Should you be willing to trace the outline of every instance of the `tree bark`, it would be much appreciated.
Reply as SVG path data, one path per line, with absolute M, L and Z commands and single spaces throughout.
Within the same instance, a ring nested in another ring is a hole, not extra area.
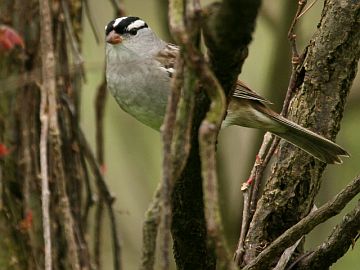
M 19 0 L 12 1 L 6 0 L 0 2 L 0 23 L 16 29 L 24 40 L 25 49 L 17 48 L 0 55 L 0 78 L 2 82 L 0 92 L 0 143 L 10 149 L 8 154 L 0 157 L 0 186 L 1 190 L 0 209 L 0 269 L 45 269 L 45 260 L 47 269 L 92 269 L 90 254 L 85 238 L 88 209 L 92 204 L 85 201 L 89 184 L 89 176 L 88 167 L 85 161 L 84 144 L 79 135 L 79 111 L 82 74 L 81 51 L 83 2 L 79 0 L 71 1 L 43 1 L 41 7 L 38 0 L 23 1 Z M 41 209 L 46 194 L 49 199 L 49 222 L 50 235 L 44 234 L 42 223 L 44 216 Z M 50 194 L 47 190 L 42 190 L 44 180 L 48 181 Z M 49 61 L 53 60 L 55 65 L 52 69 L 48 67 Z M 47 169 L 45 174 L 39 172 L 44 164 Z M 40 116 L 40 101 L 42 94 L 42 110 Z M 44 72 L 47 76 L 41 77 L 41 66 Z M 49 130 L 43 127 L 48 120 Z M 40 144 L 42 145 L 45 152 L 40 152 Z M 52 257 L 46 261 L 44 255 Z M 46 81 L 52 81 L 50 86 Z
M 194 116 L 194 121 L 192 125 L 191 144 L 190 154 L 185 167 L 179 179 L 175 182 L 172 199 L 172 210 L 173 212 L 171 229 L 174 242 L 174 253 L 177 266 L 178 269 L 216 269 L 216 263 L 215 252 L 214 247 L 208 247 L 204 209 L 201 169 L 201 164 L 199 154 L 198 129 L 203 118 L 204 118 L 209 106 L 209 100 L 202 92 L 197 94 Z M 236 78 L 247 55 L 247 47 L 250 41 L 254 27 L 258 9 L 261 1 L 246 0 L 242 1 L 225 0 L 222 4 L 212 6 L 205 10 L 205 17 L 206 23 L 205 30 L 206 42 L 209 48 L 210 64 L 217 78 L 222 85 L 227 95 L 231 92 Z M 232 27 L 235 25 L 241 25 L 242 27 Z
M 333 140 L 340 129 L 340 121 L 343 115 L 344 106 L 353 80 L 355 76 L 360 55 L 359 42 L 360 38 L 359 27 L 359 12 L 360 6 L 357 1 L 335 1 L 329 0 L 325 2 L 320 22 L 317 30 L 304 53 L 304 62 L 298 70 L 299 77 L 289 113 L 289 118 L 303 126 L 308 128 Z M 270 176 L 266 184 L 263 195 L 259 201 L 247 235 L 246 244 L 245 263 L 250 262 L 262 250 L 287 229 L 296 223 L 309 213 L 314 203 L 314 199 L 320 187 L 322 174 L 326 165 L 316 160 L 302 151 L 283 141 L 280 147 Z

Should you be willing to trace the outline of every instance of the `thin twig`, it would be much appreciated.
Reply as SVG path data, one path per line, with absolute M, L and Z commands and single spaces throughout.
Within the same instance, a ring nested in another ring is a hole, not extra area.
M 41 180 L 42 216 L 43 222 L 44 254 L 45 258 L 44 267 L 45 270 L 51 270 L 52 268 L 51 244 L 50 221 L 50 215 L 49 211 L 50 201 L 49 199 L 50 195 L 49 186 L 48 171 L 47 146 L 48 130 L 49 120 L 46 112 L 47 104 L 47 95 L 46 91 L 42 86 L 41 93 L 40 116 L 41 127 L 40 144 L 40 162 Z
M 43 226 L 44 252 L 44 266 L 45 270 L 52 270 L 52 255 L 51 232 L 50 228 L 51 224 L 49 211 L 50 203 L 49 179 L 48 172 L 48 147 L 49 115 L 49 103 L 48 96 L 50 91 L 55 91 L 55 70 L 54 55 L 52 43 L 52 29 L 50 8 L 47 0 L 39 0 L 40 12 L 41 44 L 42 58 L 41 56 L 42 64 L 42 72 L 43 84 L 41 88 L 40 119 L 41 124 L 40 145 L 40 159 L 41 181 L 42 214 Z
M 295 90 L 298 77 L 297 68 L 303 62 L 303 57 L 299 55 L 297 47 L 296 39 L 295 28 L 299 20 L 301 14 L 305 6 L 306 6 L 307 0 L 299 0 L 297 10 L 294 17 L 289 29 L 288 34 L 288 38 L 290 45 L 292 53 L 292 72 L 290 77 L 286 95 L 284 101 L 281 113 L 282 116 L 286 117 L 289 107 L 292 96 Z M 278 142 L 281 139 L 277 138 Z
M 120 17 L 125 16 L 125 11 L 124 4 L 122 0 L 110 0 L 110 2 L 112 5 L 114 10 L 116 11 L 118 17 L 119 15 Z
M 109 214 L 113 246 L 113 250 L 114 270 L 122 270 L 121 252 L 120 239 L 119 234 L 117 230 L 117 226 L 115 214 L 113 208 L 113 204 L 115 199 L 110 192 L 103 177 L 103 173 L 95 157 L 87 140 L 79 126 L 77 126 L 77 137 L 78 141 L 81 151 L 84 155 L 87 160 L 90 167 L 95 177 L 97 186 L 101 197 L 105 203 Z M 70 103 L 70 100 L 66 100 L 67 107 L 69 111 L 73 118 L 75 118 L 74 111 L 70 109 L 73 107 Z M 91 199 L 94 200 L 94 198 Z
M 360 193 L 360 177 L 357 177 L 331 200 L 316 210 L 305 217 L 296 224 L 287 230 L 258 255 L 255 259 L 249 262 L 242 270 L 265 269 L 269 268 L 269 264 L 273 262 L 272 258 L 275 258 L 281 254 L 285 247 L 288 247 L 295 243 L 300 237 L 308 233 L 319 224 L 338 214 L 356 195 Z
M 180 60 L 180 54 L 179 57 L 177 71 L 172 82 L 172 90 L 168 101 L 165 118 L 161 132 L 163 144 L 162 185 L 162 207 L 161 228 L 162 234 L 160 250 L 161 250 L 161 269 L 165 270 L 169 269 L 170 264 L 169 257 L 170 233 L 171 217 L 172 212 L 171 209 L 171 197 L 174 181 L 174 165 L 172 153 L 172 144 L 174 136 L 174 130 L 178 105 L 180 98 L 181 90 L 183 83 L 183 76 L 184 62 Z M 183 27 L 182 17 L 175 17 L 174 2 L 176 1 L 169 1 L 169 12 L 170 24 L 172 31 L 178 27 Z M 182 6 L 181 1 L 177 1 L 177 6 L 180 10 Z
M 171 196 L 174 184 L 183 170 L 186 164 L 190 149 L 190 142 L 192 121 L 195 99 L 195 93 L 194 89 L 196 81 L 194 77 L 188 69 L 184 67 L 183 54 L 180 53 L 176 66 L 176 73 L 172 85 L 173 90 L 169 99 L 167 115 L 164 122 L 163 137 L 164 142 L 163 185 L 163 209 L 162 227 L 163 233 L 163 244 L 162 248 L 163 256 L 163 262 L 169 255 L 168 253 L 170 241 L 171 207 Z M 183 73 L 186 73 L 185 78 Z
M 263 177 L 264 172 L 277 148 L 279 142 L 278 138 L 273 135 L 270 133 L 266 136 L 269 136 L 269 138 L 265 140 L 264 138 L 264 146 L 267 147 L 271 142 L 271 146 L 263 153 L 259 150 L 260 158 L 264 160 L 262 160 L 259 165 L 255 171 L 254 176 L 254 180 L 251 197 L 250 208 L 250 220 L 252 220 L 252 218 L 255 212 L 259 195 L 259 192 Z M 262 157 L 265 155 L 265 158 Z
M 311 9 L 318 0 L 313 0 L 313 2 L 309 4 L 307 8 L 297 16 L 297 20 L 298 19 L 301 17 L 307 12 Z
M 89 4 L 89 0 L 84 0 L 83 2 L 84 4 L 85 12 L 87 16 L 90 26 L 97 44 L 100 44 L 100 40 L 98 30 L 97 30 L 93 14 L 91 11 Z
M 116 217 L 113 208 L 114 197 L 110 193 L 103 178 L 106 168 L 104 154 L 104 117 L 107 93 L 107 88 L 105 75 L 103 80 L 97 90 L 97 95 L 95 100 L 96 122 L 96 160 L 84 136 L 80 129 L 79 131 L 83 147 L 86 149 L 86 155 L 94 172 L 96 179 L 96 183 L 99 194 L 98 202 L 96 210 L 96 215 L 94 237 L 95 241 L 94 250 L 95 263 L 100 270 L 101 252 L 101 245 L 104 202 L 107 208 L 110 220 L 113 243 L 113 249 L 114 269 L 118 270 L 122 269 L 121 250 L 119 235 L 117 230 Z M 124 2 L 120 0 L 110 0 L 111 3 L 115 12 L 115 16 L 125 16 Z M 98 40 L 96 28 L 92 18 L 90 9 L 87 0 L 85 2 L 85 9 L 96 39 Z
M 245 253 L 244 240 L 245 242 L 246 233 L 248 230 L 249 222 L 244 222 L 250 220 L 249 216 L 250 212 L 249 210 L 250 208 L 250 197 L 249 199 L 250 193 L 250 189 L 248 188 L 249 184 L 245 182 L 242 187 L 243 193 L 243 212 L 241 225 L 240 234 L 238 242 L 237 248 L 234 254 L 233 259 L 237 265 L 241 265 L 244 253 Z
M 196 78 L 189 68 L 183 67 L 184 63 L 183 59 L 178 59 L 177 69 L 181 69 L 180 73 L 182 73 L 182 68 L 184 75 L 180 74 L 178 75 L 184 77 L 183 82 L 183 90 L 180 99 L 178 103 L 176 116 L 172 146 L 173 168 L 173 176 L 175 180 L 178 179 L 186 164 L 189 153 L 191 146 L 191 132 L 193 119 L 193 115 L 195 102 L 195 95 L 197 84 Z
M 172 143 L 173 139 L 177 108 L 179 101 L 183 78 L 183 66 L 178 66 L 178 70 L 174 79 L 172 89 L 167 106 L 166 113 L 161 134 L 162 132 L 163 150 L 163 158 L 162 195 L 162 217 L 161 219 L 162 223 L 161 227 L 162 231 L 161 252 L 162 260 L 161 259 L 162 269 L 169 269 L 169 255 L 170 235 L 171 213 L 171 197 L 174 180 L 174 166 L 172 154 Z
M 77 67 L 81 72 L 82 77 L 85 78 L 84 65 L 84 61 L 82 56 L 80 52 L 79 46 L 76 38 L 74 32 L 72 25 L 69 11 L 68 6 L 65 0 L 61 0 L 62 7 L 64 15 L 65 20 L 65 24 L 70 40 L 70 42 L 72 49 L 75 61 L 75 63 Z
M 49 2 L 45 0 L 39 0 L 40 10 L 41 39 L 42 65 L 42 77 L 43 81 L 42 88 L 42 100 L 40 117 L 42 124 L 41 141 L 40 146 L 42 150 L 41 164 L 42 170 L 42 188 L 43 206 L 44 233 L 45 251 L 45 265 L 46 269 L 51 269 L 51 250 L 50 233 L 49 204 L 48 175 L 48 170 L 47 166 L 48 162 L 47 155 L 53 158 L 52 162 L 54 167 L 53 169 L 54 175 L 58 178 L 57 181 L 60 199 L 60 208 L 62 212 L 64 220 L 64 232 L 68 247 L 69 263 L 74 270 L 80 269 L 76 245 L 74 230 L 74 223 L 70 208 L 69 202 L 66 191 L 64 171 L 62 165 L 62 160 L 60 134 L 58 123 L 55 78 L 56 78 L 55 65 L 55 59 L 53 46 L 52 23 Z M 51 153 L 47 148 L 48 142 L 51 146 Z
M 104 205 L 103 200 L 99 199 L 96 206 L 95 214 L 94 235 L 93 234 L 94 240 L 94 251 L 93 249 L 94 255 L 94 262 L 97 268 L 97 269 L 101 269 L 101 259 L 102 243 L 101 239 L 102 239 L 103 232 L 102 228 L 104 215 Z
M 258 179 L 260 174 L 262 174 L 263 170 L 267 163 L 266 156 L 269 150 L 268 148 L 272 141 L 273 137 L 270 132 L 266 132 L 264 135 L 263 144 L 262 144 L 256 157 L 254 165 L 249 178 L 243 185 L 242 190 L 247 190 L 250 186 L 254 187 L 256 185 L 258 190 L 258 188 L 259 183 L 256 180 Z M 253 194 L 253 189 L 250 189 L 251 193 L 251 198 Z M 255 208 L 250 205 L 252 204 L 249 205 L 250 209 L 254 209 Z M 252 214 L 251 216 L 252 211 L 248 211 L 250 212 L 250 218 L 251 220 Z
M 154 270 L 156 247 L 156 240 L 158 232 L 158 229 L 161 217 L 161 203 L 162 187 L 160 182 L 156 190 L 151 203 L 148 209 L 145 214 L 145 218 L 143 226 L 143 243 L 140 270 Z
M 293 67 L 297 65 L 298 63 L 298 58 L 299 56 L 297 48 L 296 40 L 295 27 L 299 19 L 299 16 L 303 10 L 306 5 L 307 1 L 308 0 L 299 0 L 298 5 L 298 7 L 295 15 L 289 29 L 288 34 L 288 38 L 290 42 L 292 53 L 292 59 Z
M 116 220 L 115 212 L 114 212 L 112 204 L 111 204 L 107 202 L 106 204 L 110 221 L 112 236 L 112 241 L 113 247 L 114 253 L 113 251 L 114 261 L 114 269 L 117 270 L 121 270 L 123 269 L 122 265 L 121 254 L 121 248 L 119 236 L 117 227 L 118 227 Z
M 275 270 L 285 270 L 288 263 L 292 257 L 294 253 L 294 252 L 300 243 L 304 238 L 304 236 L 303 236 L 297 240 L 294 244 L 286 249 L 285 250 L 280 257 L 278 261 L 276 266 L 272 269 Z M 315 204 L 310 212 L 315 212 L 318 208 L 317 208 Z
M 204 57 L 196 46 L 196 42 L 200 27 L 200 6 L 199 1 L 194 1 L 186 5 L 186 27 L 182 28 L 177 34 L 177 38 L 184 49 L 185 60 L 190 69 L 199 79 L 211 101 L 210 108 L 200 126 L 199 131 L 199 137 L 201 164 L 203 183 L 206 222 L 208 235 L 217 255 L 220 269 L 233 269 L 234 267 L 229 255 L 229 251 L 224 238 L 221 215 L 219 208 L 218 187 L 218 182 L 216 168 L 215 148 L 217 137 L 225 112 L 226 101 L 224 91 L 205 61 Z M 177 18 L 181 18 L 180 13 Z
M 243 211 L 240 235 L 237 248 L 234 255 L 234 259 L 237 265 L 240 265 L 245 251 L 244 243 L 247 232 L 252 218 L 253 212 L 252 210 L 256 208 L 256 204 L 253 199 L 257 194 L 261 181 L 263 170 L 262 168 L 265 167 L 268 161 L 267 155 L 264 160 L 264 156 L 268 153 L 268 148 L 270 143 L 273 137 L 268 131 L 264 136 L 263 142 L 257 155 L 253 168 L 247 181 L 243 184 L 241 189 L 243 192 Z M 256 192 L 254 195 L 254 191 Z
M 85 137 L 81 129 L 78 129 L 78 136 L 79 144 L 84 153 L 84 154 L 87 159 L 96 179 L 97 185 L 99 189 L 102 198 L 103 198 L 108 210 L 108 213 L 110 218 L 112 238 L 113 245 L 113 249 L 114 269 L 117 270 L 121 270 L 122 268 L 121 254 L 120 237 L 117 228 L 116 219 L 113 208 L 112 209 L 115 199 L 110 192 L 103 177 L 101 170 L 92 151 L 90 146 Z
M 296 269 L 326 269 L 329 267 L 346 253 L 349 248 L 354 245 L 354 243 L 357 239 L 357 235 L 359 234 L 360 226 L 360 203 L 359 200 L 357 205 L 351 212 L 344 216 L 342 220 L 333 230 L 326 241 L 322 243 L 313 251 L 305 257 L 303 257 L 298 261 Z
M 96 155 L 98 163 L 102 169 L 102 173 L 105 173 L 104 147 L 104 117 L 106 101 L 107 93 L 107 86 L 105 76 L 104 76 L 103 80 L 99 87 L 98 86 L 95 102 L 95 106 L 96 118 L 95 122 L 96 126 Z M 94 232 L 94 243 L 95 241 L 94 250 L 94 261 L 98 268 L 100 268 L 101 249 L 101 245 L 103 217 L 103 209 L 104 211 L 103 203 L 103 199 L 100 192 L 97 204 L 95 225 Z M 101 189 L 98 187 L 99 191 Z
M 293 254 L 295 250 L 303 239 L 304 239 L 304 236 L 303 236 L 295 242 L 296 243 L 286 249 L 285 250 L 279 259 L 276 266 L 272 269 L 275 270 L 285 270 L 287 265 Z
M 58 105 L 56 99 L 56 86 L 55 81 L 56 77 L 55 66 L 55 59 L 53 45 L 52 23 L 51 14 L 48 0 L 39 0 L 40 8 L 41 41 L 42 65 L 42 80 L 43 78 L 42 90 L 45 95 L 46 101 L 44 100 L 42 105 L 44 110 L 40 117 L 44 117 L 42 121 L 45 126 L 49 136 L 49 138 L 45 138 L 45 130 L 43 130 L 43 140 L 48 139 L 48 141 L 42 141 L 42 143 L 49 143 L 51 146 L 51 152 L 41 144 L 44 154 L 48 155 L 52 158 L 53 172 L 57 180 L 56 182 L 58 186 L 60 207 L 64 220 L 64 233 L 67 241 L 69 262 L 71 266 L 74 270 L 80 269 L 80 266 L 77 252 L 77 248 L 74 231 L 74 223 L 70 207 L 69 200 L 66 193 L 66 188 L 64 172 L 62 164 L 61 142 L 58 121 L 57 109 Z M 45 188 L 42 192 L 48 193 L 47 187 L 44 179 L 41 180 L 44 181 Z M 47 178 L 47 172 L 44 171 L 42 176 Z M 46 266 L 51 268 L 51 260 Z M 43 164 L 49 160 L 42 160 Z M 44 230 L 44 234 L 50 233 Z M 45 200 L 48 195 L 44 194 Z M 48 119 L 45 118 L 47 114 Z M 46 170 L 48 168 L 42 167 Z M 49 252 L 48 250 L 44 252 Z
M 81 160 L 81 164 L 84 169 L 84 176 L 86 192 L 86 200 L 82 216 L 82 222 L 84 230 L 87 231 L 88 221 L 88 217 L 91 207 L 94 205 L 95 201 L 95 200 L 91 186 L 89 175 L 85 158 L 82 152 L 80 158 Z
M 98 162 L 103 169 L 104 169 L 105 164 L 104 155 L 104 117 L 107 93 L 107 87 L 106 80 L 104 77 L 102 83 L 98 86 L 97 91 L 95 102 L 95 108 L 96 116 L 95 114 L 96 120 L 96 154 Z
M 220 211 L 219 206 L 218 179 L 216 169 L 216 142 L 219 129 L 225 113 L 225 96 L 221 86 L 216 80 L 215 78 L 205 66 L 199 69 L 203 72 L 197 76 L 202 77 L 200 80 L 202 83 L 206 82 L 204 87 L 211 100 L 211 105 L 206 117 L 202 122 L 199 131 L 199 137 L 201 164 L 203 184 L 205 211 L 207 230 L 211 242 L 215 249 L 219 262 L 219 269 L 235 269 L 225 240 Z
M 244 253 L 244 243 L 248 228 L 256 208 L 260 186 L 262 182 L 263 174 L 281 139 L 270 134 L 265 135 L 262 144 L 258 153 L 252 170 L 249 179 L 250 181 L 248 189 L 242 189 L 249 194 L 244 195 L 244 205 L 250 208 L 243 208 L 242 223 L 242 229 L 240 233 L 239 241 L 237 250 L 235 253 L 234 257 L 238 265 L 240 265 L 242 261 L 242 257 Z M 288 32 L 288 37 L 291 45 L 292 53 L 292 70 L 286 95 L 281 113 L 281 115 L 286 116 L 292 95 L 293 92 L 296 88 L 296 82 L 298 77 L 297 68 L 302 60 L 298 53 L 296 43 L 296 37 L 294 30 L 299 18 L 299 15 L 306 4 L 306 0 L 299 0 L 298 7 Z M 245 202 L 245 199 L 251 202 Z

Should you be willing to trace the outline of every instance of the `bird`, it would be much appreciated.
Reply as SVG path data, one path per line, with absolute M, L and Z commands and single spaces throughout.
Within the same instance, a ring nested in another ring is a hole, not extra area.
M 175 63 L 179 50 L 179 46 L 161 40 L 143 19 L 133 16 L 115 18 L 105 26 L 106 56 L 106 75 L 107 87 L 121 108 L 142 123 L 156 130 L 160 130 L 165 115 L 168 98 L 171 88 L 171 79 L 176 71 Z M 348 152 L 340 146 L 328 139 L 295 123 L 272 110 L 269 106 L 271 102 L 260 96 L 239 80 L 236 84 L 234 92 L 229 102 L 226 116 L 222 124 L 222 128 L 229 126 L 236 125 L 268 131 L 279 137 L 300 148 L 320 161 L 331 164 L 342 164 L 341 156 L 348 157 Z

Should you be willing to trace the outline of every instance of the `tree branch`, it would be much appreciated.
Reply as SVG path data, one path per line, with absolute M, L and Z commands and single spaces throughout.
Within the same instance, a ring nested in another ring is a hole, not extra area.
M 265 269 L 269 268 L 275 258 L 279 256 L 283 251 L 286 248 L 292 245 L 303 235 L 308 233 L 319 224 L 338 214 L 360 191 L 360 177 L 357 177 L 341 191 L 338 195 L 318 209 L 305 217 L 295 225 L 286 231 L 274 241 L 253 260 L 244 267 L 243 270 Z
M 156 249 L 156 241 L 158 233 L 158 229 L 160 221 L 161 211 L 161 203 L 162 187 L 162 183 L 160 182 L 156 190 L 151 203 L 148 209 L 145 214 L 145 218 L 143 226 L 143 242 L 141 262 L 140 270 L 152 270 L 154 269 Z
M 175 182 L 172 199 L 172 231 L 174 242 L 174 253 L 178 269 L 214 269 L 216 266 L 214 254 L 214 246 L 210 247 L 207 243 L 207 235 L 204 216 L 203 193 L 201 171 L 201 163 L 199 157 L 199 133 L 198 129 L 209 107 L 209 101 L 203 91 L 196 94 L 196 102 L 191 133 L 190 154 L 184 169 L 178 181 Z M 211 46 L 210 52 L 211 66 L 219 80 L 225 85 L 227 92 L 229 92 L 237 76 L 241 66 L 247 54 L 247 46 L 250 41 L 255 19 L 260 1 L 241 1 L 239 6 L 236 1 L 224 1 L 222 6 L 214 6 L 203 12 L 206 17 L 206 24 L 205 29 L 207 42 Z M 206 66 L 204 59 L 198 52 L 193 50 L 196 44 L 194 38 L 197 34 L 191 26 L 198 20 L 192 21 L 188 8 L 185 12 L 185 1 L 171 1 L 178 10 L 177 14 L 170 14 L 170 19 L 183 23 L 182 30 L 186 28 L 189 33 L 183 32 L 182 38 L 173 37 L 184 47 L 184 58 L 191 71 L 201 80 L 205 90 L 214 90 L 220 86 L 214 83 L 213 78 Z M 224 26 L 226 34 L 230 32 L 225 24 L 231 18 L 236 17 L 235 21 L 242 20 L 241 15 L 244 10 L 251 11 L 244 21 L 245 25 L 234 23 L 231 27 L 231 35 L 222 34 L 224 30 L 213 32 L 212 23 L 222 22 L 217 25 L 219 30 Z M 203 167 L 207 179 L 212 181 L 206 184 L 216 185 L 216 176 L 210 168 L 214 168 L 214 164 Z M 217 219 L 216 208 L 213 204 L 207 206 L 207 218 L 211 216 Z M 237 36 L 244 42 L 232 43 L 227 40 Z M 208 194 L 216 205 L 216 191 Z M 210 122 L 215 122 L 217 126 L 217 120 L 212 113 Z M 206 135 L 218 134 L 216 128 Z M 211 143 L 206 145 L 213 147 L 215 143 L 212 136 Z M 187 1 L 188 5 L 196 4 L 197 1 Z M 210 218 L 210 222 L 216 221 L 216 226 L 220 224 L 217 220 Z M 184 14 L 186 15 L 185 23 L 181 22 Z M 224 48 L 217 45 L 227 44 Z M 215 244 L 222 244 L 222 240 L 218 243 L 217 239 Z M 215 16 L 220 9 L 219 17 Z M 231 14 L 223 14 L 231 10 Z M 215 104 L 223 104 L 218 100 Z M 204 258 L 201 260 L 194 259 L 199 257 Z M 201 136 L 205 135 L 204 131 Z
M 164 127 L 162 131 L 164 146 L 163 181 L 163 195 L 164 203 L 163 228 L 167 230 L 165 226 L 170 226 L 171 215 L 170 200 L 174 185 L 179 178 L 187 162 L 191 147 L 191 139 L 192 125 L 194 113 L 195 97 L 197 82 L 193 71 L 189 64 L 189 56 L 186 48 L 190 44 L 197 43 L 199 30 L 188 27 L 193 14 L 186 9 L 187 3 L 181 1 L 169 1 L 169 15 L 170 29 L 173 37 L 181 47 L 179 58 L 176 67 L 177 72 L 172 83 L 172 91 L 168 103 L 166 116 L 164 122 Z M 167 238 L 164 238 L 163 261 L 167 261 L 166 256 L 169 256 L 165 251 L 169 242 Z M 175 245 L 178 239 L 174 239 Z M 164 231 L 166 237 L 166 231 Z
M 249 179 L 243 184 L 244 203 L 242 221 L 242 226 L 237 249 L 234 256 L 237 264 L 240 265 L 242 262 L 243 256 L 245 252 L 244 243 L 245 237 L 247 233 L 256 208 L 259 197 L 259 191 L 260 187 L 263 182 L 263 178 L 264 172 L 268 165 L 279 143 L 280 139 L 269 132 L 265 133 L 263 141 L 255 160 Z M 285 99 L 283 104 L 282 115 L 286 115 L 290 101 L 290 99 L 296 87 L 296 81 L 298 76 L 297 67 L 299 64 L 299 56 L 297 52 L 296 37 L 294 30 L 297 23 L 299 14 L 301 13 L 307 1 L 303 0 L 298 2 L 298 7 L 296 13 L 295 13 L 289 30 L 288 31 L 288 36 L 292 50 L 292 71 Z M 290 1 L 288 4 L 292 5 Z
M 97 186 L 101 197 L 103 199 L 108 210 L 108 213 L 110 220 L 113 248 L 113 264 L 115 270 L 121 270 L 122 268 L 121 252 L 120 239 L 120 235 L 119 235 L 114 211 L 113 206 L 115 199 L 110 192 L 107 186 L 100 168 L 88 142 L 87 141 L 80 127 L 77 132 L 79 143 L 84 153 L 84 155 L 87 159 L 95 177 Z
M 169 255 L 170 235 L 171 217 L 172 213 L 171 206 L 171 197 L 174 184 L 178 177 L 178 175 L 175 171 L 181 172 L 182 169 L 186 163 L 187 153 L 183 158 L 177 150 L 173 148 L 174 143 L 180 145 L 184 145 L 183 149 L 189 149 L 189 143 L 183 141 L 179 138 L 179 142 L 175 141 L 179 130 L 179 120 L 178 107 L 180 102 L 183 83 L 184 81 L 184 61 L 179 58 L 176 65 L 177 69 L 174 79 L 172 82 L 172 90 L 169 97 L 164 121 L 161 132 L 162 134 L 163 147 L 162 196 L 162 227 L 161 225 L 162 233 L 162 241 L 161 245 L 162 255 L 162 263 L 163 269 L 169 269 Z M 171 29 L 174 29 L 179 26 L 173 24 Z M 177 12 L 171 8 L 168 11 L 174 13 Z M 189 123 L 189 122 L 184 121 L 188 119 L 182 119 L 180 122 Z
M 296 265 L 297 269 L 327 269 L 340 258 L 346 253 L 350 246 L 354 245 L 354 240 L 359 233 L 360 229 L 360 204 L 359 201 L 357 207 L 343 218 L 342 222 L 334 228 L 332 232 L 327 241 L 318 246 L 311 254 L 307 256 Z
M 53 108 L 49 109 L 49 105 L 56 106 L 53 102 L 55 97 L 55 66 L 53 44 L 51 14 L 49 4 L 47 0 L 39 0 L 40 12 L 41 46 L 42 58 L 41 56 L 42 64 L 42 74 L 43 84 L 41 87 L 41 94 L 40 117 L 41 125 L 40 148 L 40 161 L 41 175 L 42 207 L 43 229 L 44 246 L 45 256 L 44 268 L 47 270 L 52 270 L 52 251 L 50 221 L 50 215 L 49 211 L 50 205 L 49 177 L 48 170 L 48 137 L 50 118 L 54 119 L 54 115 L 48 115 L 51 113 L 57 115 Z M 52 97 L 52 104 L 49 104 L 50 94 Z
M 104 182 L 103 185 L 103 179 L 98 176 L 97 179 L 97 187 L 99 196 L 96 213 L 94 236 L 94 253 L 95 263 L 98 268 L 102 268 L 100 264 L 101 260 L 101 241 L 103 233 L 102 226 L 103 228 L 103 221 L 104 199 L 106 204 L 111 221 L 112 232 L 114 239 L 113 243 L 114 253 L 114 268 L 119 269 L 122 267 L 121 262 L 121 251 L 118 234 L 116 227 L 115 215 L 114 215 L 112 207 L 113 198 L 105 198 L 102 196 L 107 196 L 107 188 Z M 104 118 L 106 105 L 107 91 L 107 87 L 105 75 L 104 74 L 103 80 L 98 87 L 95 101 L 96 131 L 96 158 L 100 167 L 100 171 L 103 175 L 106 171 L 106 167 L 104 155 Z M 125 16 L 124 2 L 120 0 L 110 0 L 114 10 L 114 16 Z M 88 18 L 96 40 L 98 39 L 97 34 L 88 2 L 88 0 L 85 0 L 84 4 L 86 13 Z M 93 158 L 90 149 L 88 154 L 89 158 Z M 93 162 L 93 167 L 96 171 L 96 161 Z
M 248 55 L 248 51 L 247 47 L 252 39 L 252 34 L 255 27 L 255 21 L 261 2 L 260 0 L 225 0 L 218 4 L 212 5 L 205 11 L 206 21 L 204 27 L 205 42 L 208 48 L 208 53 L 212 69 L 224 89 L 226 94 L 230 92 L 240 72 L 245 59 Z
M 313 39 L 305 51 L 303 64 L 298 67 L 298 77 L 295 83 L 296 89 L 289 111 L 289 118 L 303 126 L 308 127 L 314 131 L 323 135 L 328 138 L 334 139 L 339 129 L 346 99 L 355 75 L 360 53 L 360 49 L 358 45 L 360 39 L 359 26 L 359 4 L 352 1 L 341 2 L 329 0 L 325 2 L 320 23 Z M 244 261 L 247 262 L 255 258 L 260 251 L 280 235 L 288 228 L 295 224 L 311 210 L 314 199 L 320 187 L 320 178 L 325 168 L 325 164 L 315 160 L 309 155 L 287 143 L 282 141 L 272 173 L 265 187 L 263 196 L 260 200 L 248 233 L 246 241 L 247 245 Z

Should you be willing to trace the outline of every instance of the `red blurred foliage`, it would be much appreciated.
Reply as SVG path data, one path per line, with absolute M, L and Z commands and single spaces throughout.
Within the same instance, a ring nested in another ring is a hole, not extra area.
M 28 212 L 27 212 L 24 218 L 24 219 L 21 220 L 19 224 L 19 229 L 23 232 L 27 231 L 32 228 L 33 222 L 33 215 L 31 211 L 30 211 Z
M 9 154 L 10 152 L 10 151 L 7 146 L 1 143 L 0 144 L 0 158 L 5 156 Z
M 15 30 L 10 27 L 4 25 L 0 25 L 0 51 L 9 51 L 13 49 L 17 45 L 23 48 L 24 48 L 24 42 L 22 38 Z

